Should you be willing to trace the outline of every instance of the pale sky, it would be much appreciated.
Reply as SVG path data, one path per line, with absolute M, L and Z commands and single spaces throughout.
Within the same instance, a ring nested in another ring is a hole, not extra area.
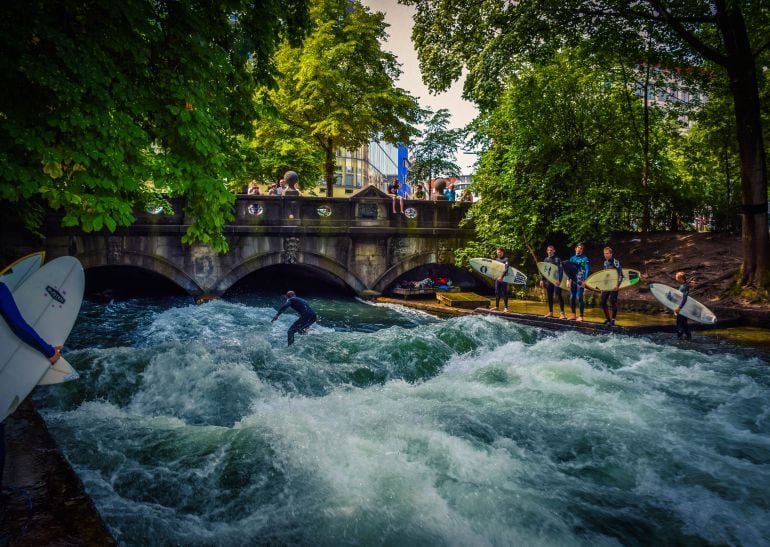
M 457 81 L 448 92 L 432 96 L 422 81 L 417 55 L 411 40 L 414 7 L 399 5 L 396 0 L 362 0 L 363 4 L 373 10 L 385 13 L 385 21 L 390 25 L 386 30 L 389 36 L 382 48 L 395 54 L 401 66 L 402 74 L 397 84 L 417 97 L 421 106 L 428 107 L 435 112 L 442 107 L 448 109 L 452 115 L 451 126 L 460 129 L 475 118 L 477 111 L 473 104 L 462 99 L 462 83 Z M 471 174 L 473 165 L 477 156 L 458 150 L 456 158 L 463 174 Z

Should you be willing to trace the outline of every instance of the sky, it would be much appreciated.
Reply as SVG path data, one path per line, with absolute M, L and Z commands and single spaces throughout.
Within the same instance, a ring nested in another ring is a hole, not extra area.
M 428 107 L 435 112 L 442 107 L 448 109 L 452 116 L 451 127 L 460 128 L 471 122 L 478 112 L 473 104 L 462 99 L 462 82 L 456 82 L 448 92 L 432 96 L 422 81 L 417 55 L 411 40 L 414 7 L 399 5 L 396 0 L 362 0 L 363 4 L 374 11 L 379 11 L 385 13 L 385 21 L 390 25 L 386 31 L 390 37 L 382 48 L 395 54 L 401 65 L 402 74 L 397 83 L 418 99 L 421 106 Z M 461 168 L 462 174 L 471 174 L 476 155 L 458 150 L 456 157 L 457 163 Z

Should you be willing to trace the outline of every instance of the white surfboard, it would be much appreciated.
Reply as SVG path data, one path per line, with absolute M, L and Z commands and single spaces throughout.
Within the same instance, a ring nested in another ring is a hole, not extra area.
M 505 270 L 505 264 L 496 260 L 485 258 L 472 258 L 470 261 L 470 266 L 480 273 L 495 280 L 499 279 Z M 527 281 L 527 277 L 524 273 L 509 265 L 508 268 L 508 273 L 503 279 L 504 283 L 519 284 L 525 285 Z
M 596 272 L 588 277 L 585 282 L 585 286 L 594 291 L 612 291 L 617 285 L 617 270 L 613 267 Z M 623 275 L 624 277 L 618 289 L 622 290 L 633 286 L 641 280 L 641 274 L 638 270 L 622 268 Z
M 38 333 L 44 340 L 53 345 L 63 345 L 76 321 L 81 305 L 85 283 L 84 271 L 78 260 L 72 257 L 60 257 L 45 265 L 27 279 L 13 294 L 16 303 L 23 317 Z M 38 351 L 20 340 L 11 330 L 5 321 L 0 320 L 0 422 L 10 415 L 42 379 L 47 378 L 46 384 L 62 375 L 58 372 L 52 372 L 58 367 L 52 367 L 47 358 Z M 69 366 L 65 360 L 59 368 L 65 374 Z
M 545 280 L 553 284 L 560 283 L 560 288 L 564 290 L 569 290 L 566 283 L 568 279 L 566 272 L 562 271 L 563 275 L 561 280 L 558 279 L 558 266 L 555 264 L 547 262 L 538 262 L 537 264 L 538 270 Z
M 689 296 L 685 305 L 679 312 L 685 317 L 700 323 L 708 324 L 712 324 L 716 323 L 717 317 L 707 307 Z M 651 292 L 661 304 L 673 311 L 678 307 L 682 300 L 683 296 L 681 292 L 676 289 L 663 284 L 655 283 L 650 283 L 648 286 Z
M 20 258 L 0 271 L 0 279 L 9 289 L 12 292 L 22 285 L 23 282 L 40 268 L 44 261 L 45 255 L 45 251 L 39 251 Z

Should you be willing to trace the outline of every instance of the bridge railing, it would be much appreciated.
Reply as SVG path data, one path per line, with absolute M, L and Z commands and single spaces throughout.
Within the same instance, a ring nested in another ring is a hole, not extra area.
M 470 228 L 460 224 L 468 216 L 471 203 L 463 202 L 405 200 L 405 214 L 392 212 L 392 203 L 390 198 L 375 195 L 345 198 L 263 196 L 237 195 L 234 206 L 235 219 L 228 224 L 232 227 L 266 227 L 297 226 L 325 228 L 348 228 L 352 227 L 428 229 L 433 228 L 455 229 Z M 142 211 L 137 213 L 136 224 L 188 225 L 190 220 L 184 217 L 184 200 L 172 200 L 173 214 L 163 214 L 158 211 Z

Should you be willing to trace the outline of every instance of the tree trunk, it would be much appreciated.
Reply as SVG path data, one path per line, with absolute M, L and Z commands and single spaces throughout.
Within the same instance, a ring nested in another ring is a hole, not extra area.
M 770 237 L 768 233 L 768 202 L 767 171 L 761 121 L 759 95 L 754 61 L 742 13 L 736 6 L 718 16 L 718 22 L 725 44 L 728 59 L 727 70 L 735 106 L 737 136 L 741 163 L 742 209 L 743 276 L 741 281 L 744 286 L 763 287 L 765 274 L 770 266 Z
M 327 197 L 333 197 L 334 182 L 335 152 L 332 139 L 328 139 L 325 147 L 324 145 L 325 157 L 325 169 L 326 191 Z
M 643 91 L 644 95 L 643 106 L 643 167 L 642 178 L 643 202 L 642 225 L 642 232 L 647 234 L 651 229 L 651 212 L 649 182 L 650 150 L 649 96 L 650 88 L 651 66 L 647 62 L 645 73 L 645 78 Z M 651 32 L 649 32 L 650 37 L 647 39 L 651 41 Z

